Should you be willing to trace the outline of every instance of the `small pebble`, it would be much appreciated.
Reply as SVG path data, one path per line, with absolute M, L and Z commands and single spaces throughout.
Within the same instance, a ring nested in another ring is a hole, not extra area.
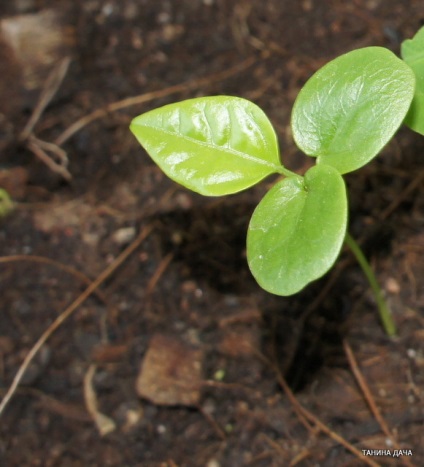
M 410 348 L 410 349 L 407 350 L 407 354 L 409 358 L 414 359 L 417 357 L 417 353 L 416 350 Z
M 399 294 L 401 289 L 399 284 L 397 280 L 391 277 L 388 277 L 385 284 L 385 288 L 387 292 L 394 295 L 398 295 Z
M 166 433 L 167 430 L 165 426 L 163 425 L 158 425 L 157 427 L 157 431 L 159 434 L 163 434 Z
M 112 240 L 118 245 L 122 246 L 127 244 L 131 242 L 135 236 L 136 232 L 136 231 L 135 227 L 125 227 L 117 230 L 112 234 Z

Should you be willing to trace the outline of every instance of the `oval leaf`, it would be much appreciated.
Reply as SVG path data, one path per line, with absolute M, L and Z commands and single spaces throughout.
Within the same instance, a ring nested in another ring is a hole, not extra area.
M 255 210 L 249 226 L 247 240 L 247 256 L 250 269 L 259 284 L 267 291 L 282 296 L 291 295 L 299 291 L 309 283 L 325 274 L 335 262 L 344 240 L 347 221 L 347 201 L 345 185 L 342 177 L 337 170 L 329 166 L 317 165 L 310 169 L 305 175 L 304 179 L 297 177 L 287 178 L 276 184 L 265 196 Z
M 409 126 L 412 130 L 424 135 L 424 27 L 417 32 L 413 39 L 410 39 L 403 42 L 401 48 L 401 55 L 403 59 L 412 69 L 416 78 L 416 87 L 414 97 L 411 106 L 404 123 Z
M 217 96 L 192 99 L 162 107 L 151 111 L 137 117 L 132 121 L 130 128 L 140 143 L 159 166 L 171 179 L 200 194 L 212 196 L 223 195 L 238 192 L 255 184 L 272 173 L 278 172 L 280 165 L 277 139 L 272 125 L 261 109 L 251 102 L 241 98 L 225 96 Z
M 406 64 L 387 49 L 379 47 L 370 47 L 353 51 L 339 57 L 327 64 L 310 78 L 298 95 L 292 111 L 292 129 L 297 146 L 310 156 L 319 157 L 317 162 L 333 166 L 342 174 L 358 169 L 374 158 L 391 138 L 401 124 L 410 106 L 414 91 L 415 79 L 412 71 Z

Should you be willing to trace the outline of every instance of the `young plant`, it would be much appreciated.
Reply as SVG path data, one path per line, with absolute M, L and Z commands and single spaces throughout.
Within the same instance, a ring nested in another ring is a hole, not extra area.
M 348 203 L 343 175 L 358 169 L 371 161 L 392 138 L 407 114 L 414 96 L 415 77 L 411 67 L 383 47 L 368 47 L 350 52 L 331 61 L 312 76 L 299 93 L 292 110 L 291 125 L 295 143 L 307 155 L 316 158 L 316 164 L 302 176 L 287 169 L 281 162 L 276 134 L 269 120 L 260 108 L 245 99 L 228 96 L 201 97 L 164 106 L 136 117 L 131 124 L 131 130 L 150 156 L 171 179 L 202 195 L 215 196 L 232 194 L 253 186 L 270 174 L 277 173 L 282 177 L 261 200 L 252 215 L 247 234 L 247 257 L 250 270 L 260 286 L 269 292 L 283 296 L 295 294 L 308 284 L 324 275 L 336 261 L 344 241 L 349 245 L 370 281 L 376 296 L 384 326 L 389 335 L 395 334 L 395 327 L 372 271 L 355 241 L 347 233 Z

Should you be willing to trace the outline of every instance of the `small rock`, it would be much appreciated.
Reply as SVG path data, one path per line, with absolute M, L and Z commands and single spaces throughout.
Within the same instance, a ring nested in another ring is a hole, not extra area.
M 137 400 L 131 400 L 123 402 L 119 405 L 115 413 L 115 419 L 120 423 L 122 432 L 128 433 L 138 426 L 143 419 L 144 415 L 144 412 L 142 407 Z
M 144 358 L 140 372 L 136 382 L 136 390 L 139 396 L 145 398 L 158 405 L 173 405 L 194 406 L 198 405 L 200 398 L 200 392 L 202 368 L 203 352 L 184 343 L 174 337 L 157 334 L 151 339 L 149 347 Z
M 392 277 L 388 277 L 385 284 L 385 288 L 389 294 L 397 295 L 400 293 L 401 289 L 401 288 L 397 280 Z
M 125 227 L 117 230 L 112 234 L 112 238 L 113 242 L 120 246 L 123 246 L 130 243 L 134 238 L 136 233 L 136 228 L 134 227 Z

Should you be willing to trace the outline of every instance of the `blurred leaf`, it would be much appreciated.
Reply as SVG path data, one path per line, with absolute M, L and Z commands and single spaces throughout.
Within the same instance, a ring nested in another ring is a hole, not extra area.
M 6 190 L 0 188 L 0 217 L 5 216 L 11 212 L 13 210 L 14 204 Z

